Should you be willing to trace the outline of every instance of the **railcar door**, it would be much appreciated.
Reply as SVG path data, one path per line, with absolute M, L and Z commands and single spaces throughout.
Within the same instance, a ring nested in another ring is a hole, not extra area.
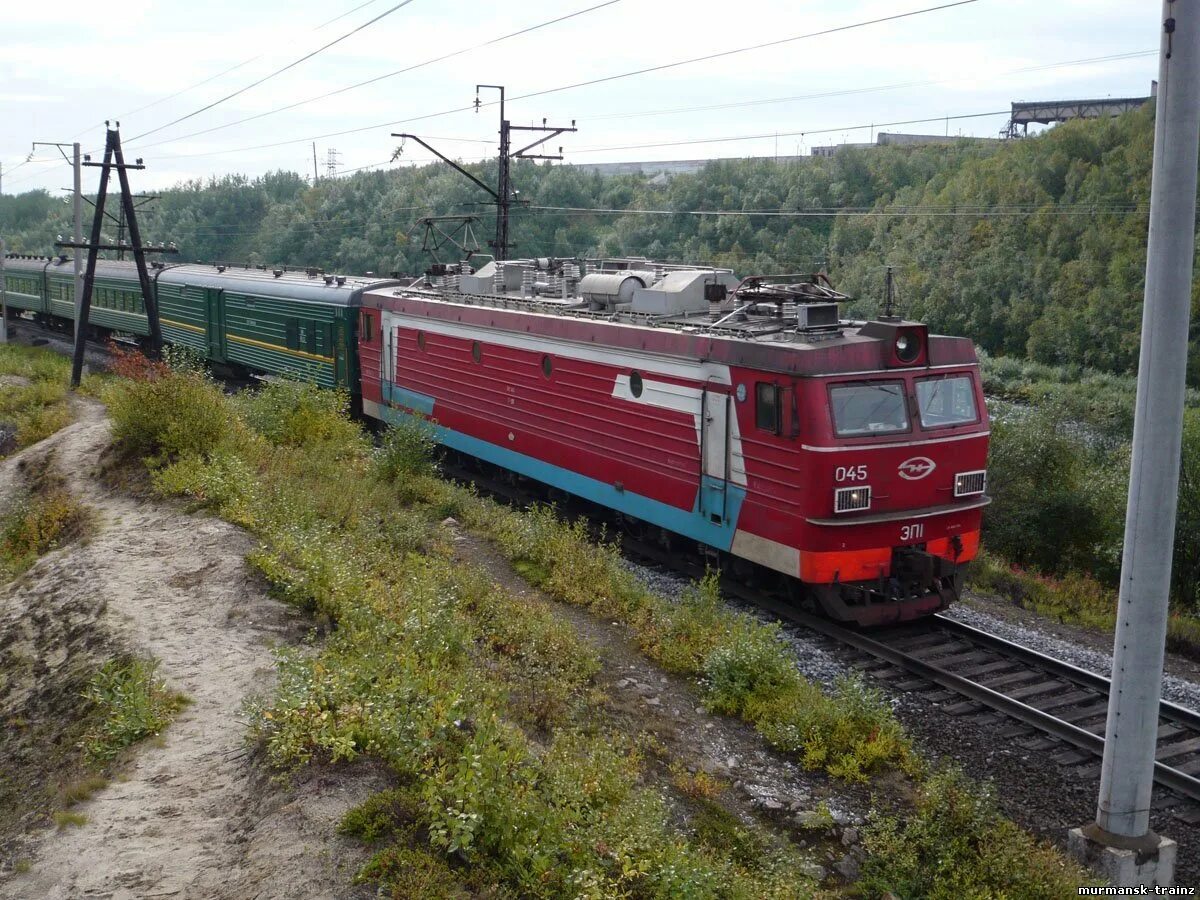
M 702 392 L 700 433 L 701 451 L 701 481 L 699 507 L 700 514 L 714 524 L 724 525 L 728 513 L 727 492 L 730 473 L 730 439 L 731 395 L 725 386 L 709 383 Z
M 206 315 L 208 354 L 210 359 L 221 362 L 226 361 L 226 321 L 223 289 L 203 289 Z

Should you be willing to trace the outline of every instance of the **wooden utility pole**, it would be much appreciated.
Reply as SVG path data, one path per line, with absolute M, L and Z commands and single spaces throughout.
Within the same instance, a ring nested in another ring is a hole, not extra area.
M 156 299 L 146 265 L 145 252 L 177 253 L 173 244 L 155 248 L 143 246 L 136 216 L 136 211 L 127 173 L 129 169 L 141 170 L 145 168 L 140 158 L 133 164 L 125 163 L 119 133 L 119 122 L 112 128 L 106 120 L 106 144 L 103 161 L 96 163 L 85 157 L 83 165 L 101 168 L 101 177 L 96 199 L 90 240 L 85 245 L 78 242 L 56 242 L 56 247 L 88 249 L 88 258 L 83 280 L 82 302 L 77 313 L 74 352 L 71 379 L 71 387 L 78 387 L 81 377 L 92 295 L 98 255 L 101 250 L 133 251 L 150 332 L 152 358 L 161 354 L 162 338 Z M 105 244 L 101 242 L 109 180 L 115 168 L 121 188 L 121 201 L 130 236 L 130 243 Z

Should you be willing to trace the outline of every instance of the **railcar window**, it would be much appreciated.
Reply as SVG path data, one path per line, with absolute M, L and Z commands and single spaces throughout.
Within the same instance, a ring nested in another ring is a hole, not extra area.
M 756 423 L 757 427 L 775 434 L 779 433 L 780 412 L 779 407 L 779 390 L 776 384 L 759 382 L 756 386 Z
M 373 339 L 372 334 L 372 319 L 368 314 L 364 313 L 361 315 L 362 323 L 362 334 L 364 342 L 370 343 Z
M 920 380 L 915 384 L 922 427 L 935 428 L 974 423 L 978 420 L 973 381 L 968 374 Z
M 909 430 L 903 383 L 897 382 L 875 382 L 839 385 L 833 387 L 830 392 L 832 412 L 836 433 L 843 437 L 890 433 Z

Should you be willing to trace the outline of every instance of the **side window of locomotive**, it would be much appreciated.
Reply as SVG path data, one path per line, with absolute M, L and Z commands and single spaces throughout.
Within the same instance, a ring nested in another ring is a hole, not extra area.
M 769 383 L 759 382 L 756 386 L 756 426 L 760 429 L 776 434 L 780 434 L 780 418 L 779 389 L 777 385 Z
M 978 417 L 973 380 L 971 376 L 965 374 L 919 380 L 916 384 L 916 390 L 921 423 L 924 428 L 937 428 L 976 423 Z
M 842 437 L 853 437 L 909 431 L 909 423 L 903 382 L 863 382 L 859 383 L 835 385 L 830 390 L 831 408 L 836 434 Z
M 367 343 L 372 342 L 372 318 L 364 311 L 361 315 L 361 326 L 362 340 Z

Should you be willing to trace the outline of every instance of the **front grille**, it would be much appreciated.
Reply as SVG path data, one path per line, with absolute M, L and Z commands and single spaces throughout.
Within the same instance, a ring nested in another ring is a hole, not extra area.
M 980 470 L 957 474 L 955 482 L 955 496 L 959 497 L 983 494 L 986 488 L 986 470 Z
M 835 512 L 840 513 L 870 509 L 872 490 L 870 486 L 858 486 L 835 489 Z

